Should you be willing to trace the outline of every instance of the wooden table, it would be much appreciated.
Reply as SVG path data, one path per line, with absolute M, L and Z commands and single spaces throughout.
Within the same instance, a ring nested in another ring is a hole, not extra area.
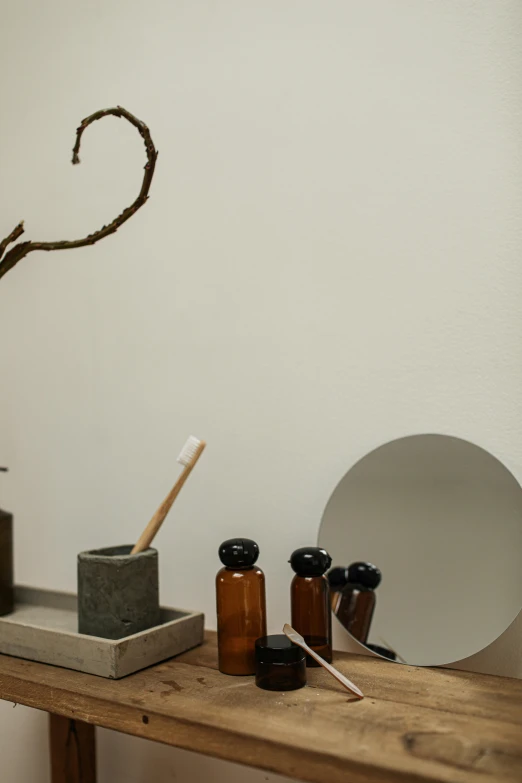
M 335 664 L 364 690 L 366 699 L 354 702 L 323 670 L 310 670 L 307 688 L 282 694 L 257 689 L 252 678 L 228 677 L 217 672 L 215 634 L 209 633 L 204 645 L 177 658 L 117 681 L 0 655 L 0 698 L 50 712 L 52 783 L 95 783 L 94 726 L 100 726 L 314 783 L 403 783 L 443 781 L 447 783 L 522 782 L 522 681 L 443 669 L 430 670 L 392 664 L 366 657 L 338 653 Z

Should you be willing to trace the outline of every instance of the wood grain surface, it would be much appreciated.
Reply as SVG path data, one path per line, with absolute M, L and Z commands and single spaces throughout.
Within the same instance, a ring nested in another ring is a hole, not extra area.
M 0 697 L 71 718 L 314 783 L 386 783 L 405 782 L 482 783 L 522 781 L 522 681 L 444 669 L 421 669 L 345 653 L 335 655 L 335 665 L 361 688 L 367 698 L 354 700 L 322 669 L 308 670 L 307 688 L 281 694 L 257 689 L 252 677 L 229 677 L 218 672 L 215 635 L 209 632 L 204 645 L 177 658 L 117 681 L 0 655 Z
M 51 783 L 96 783 L 95 726 L 57 715 L 51 714 L 49 718 L 49 737 L 51 772 Z

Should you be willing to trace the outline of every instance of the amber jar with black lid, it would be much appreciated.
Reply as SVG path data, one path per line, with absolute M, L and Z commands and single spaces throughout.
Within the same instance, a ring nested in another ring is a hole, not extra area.
M 255 675 L 255 644 L 257 639 L 267 635 L 266 622 L 265 578 L 262 570 L 255 565 L 259 555 L 259 547 L 255 541 L 243 537 L 224 541 L 219 548 L 219 557 L 224 566 L 216 576 L 217 622 L 218 636 L 218 666 L 222 673 L 232 675 Z
M 262 689 L 274 691 L 287 691 L 299 689 L 306 684 L 306 653 L 283 634 L 277 634 L 263 637 L 257 640 L 255 646 L 256 672 L 256 685 Z
M 306 547 L 295 550 L 292 554 L 290 561 L 291 566 L 295 573 L 291 586 L 291 609 L 292 625 L 295 630 L 303 636 L 306 642 L 314 651 L 328 662 L 332 662 L 332 645 L 331 614 L 328 581 L 324 575 L 331 565 L 331 558 L 326 550 L 316 547 Z M 320 665 L 308 655 L 306 663 L 308 667 L 316 667 Z

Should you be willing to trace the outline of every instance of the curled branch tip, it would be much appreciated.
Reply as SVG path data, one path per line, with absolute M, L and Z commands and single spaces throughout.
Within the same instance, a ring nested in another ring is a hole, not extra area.
M 125 209 L 107 225 L 82 239 L 48 242 L 22 242 L 15 245 L 7 252 L 7 247 L 18 239 L 24 232 L 24 224 L 22 220 L 6 238 L 0 241 L 0 279 L 23 258 L 29 253 L 36 250 L 46 251 L 72 249 L 92 245 L 109 235 L 113 233 L 141 207 L 146 203 L 154 172 L 158 153 L 153 142 L 147 125 L 121 106 L 112 108 L 100 110 L 84 119 L 77 129 L 75 144 L 73 148 L 72 163 L 76 165 L 80 163 L 79 154 L 82 136 L 87 127 L 95 121 L 110 115 L 120 118 L 124 118 L 136 128 L 142 137 L 145 145 L 147 159 L 140 192 L 132 204 Z

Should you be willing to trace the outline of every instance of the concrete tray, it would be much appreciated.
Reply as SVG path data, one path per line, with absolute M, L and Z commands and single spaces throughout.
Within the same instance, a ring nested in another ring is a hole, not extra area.
M 108 678 L 117 679 L 177 655 L 202 643 L 204 631 L 204 617 L 202 613 L 169 608 L 161 608 L 162 624 L 120 640 L 110 640 L 78 633 L 77 597 L 72 594 L 19 586 L 15 590 L 15 608 L 13 613 L 0 618 L 0 653 L 72 669 Z

